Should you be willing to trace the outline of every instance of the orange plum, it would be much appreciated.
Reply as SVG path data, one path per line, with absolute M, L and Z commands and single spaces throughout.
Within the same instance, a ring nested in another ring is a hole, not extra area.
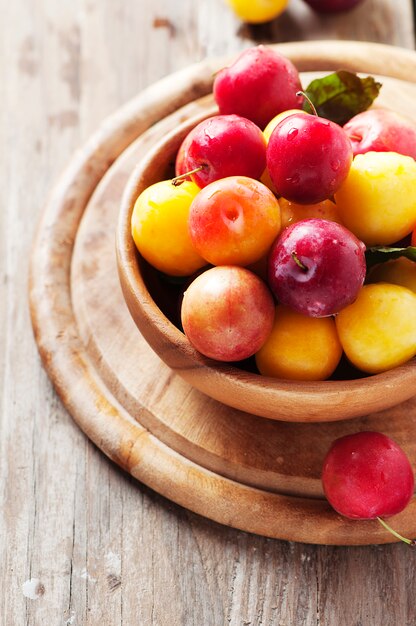
M 237 265 L 244 266 L 255 262 L 266 254 L 281 228 L 280 209 L 277 199 L 267 187 L 258 181 L 246 177 L 236 176 L 215 181 L 201 190 L 192 203 L 189 216 L 189 230 L 194 247 L 203 258 L 213 265 Z

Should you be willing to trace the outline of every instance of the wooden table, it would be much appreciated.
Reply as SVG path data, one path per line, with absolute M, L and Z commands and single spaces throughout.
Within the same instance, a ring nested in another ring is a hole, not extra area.
M 105 116 L 149 84 L 163 76 L 207 56 L 231 54 L 255 42 L 329 38 L 368 40 L 414 48 L 413 10 L 411 0 L 368 0 L 352 13 L 336 17 L 317 17 L 299 0 L 292 0 L 286 13 L 273 24 L 255 28 L 243 27 L 221 0 L 121 0 L 107 3 L 96 0 L 52 1 L 0 0 L 0 87 L 1 325 L 2 374 L 0 529 L 0 624 L 7 626 L 105 626 L 128 625 L 209 626 L 236 625 L 413 626 L 416 622 L 414 554 L 404 545 L 357 548 L 322 547 L 271 540 L 222 527 L 178 507 L 132 479 L 107 460 L 78 429 L 60 403 L 41 365 L 31 328 L 27 303 L 28 258 L 35 228 L 50 187 L 72 155 Z

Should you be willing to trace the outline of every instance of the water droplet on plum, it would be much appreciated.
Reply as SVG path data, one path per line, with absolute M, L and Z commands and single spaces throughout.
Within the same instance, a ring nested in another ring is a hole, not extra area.
M 291 183 L 292 183 L 295 185 L 299 183 L 300 182 L 300 178 L 298 174 L 294 173 L 291 176 L 286 178 L 286 182 Z

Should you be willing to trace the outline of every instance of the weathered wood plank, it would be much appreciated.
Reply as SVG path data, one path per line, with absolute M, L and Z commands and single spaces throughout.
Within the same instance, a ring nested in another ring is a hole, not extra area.
M 1 203 L 3 220 L 1 261 L 7 280 L 0 288 L 5 321 L 2 325 L 2 359 L 1 472 L 3 480 L 1 508 L 4 519 L 1 529 L 1 578 L 5 591 L 2 595 L 0 622 L 6 624 L 50 622 L 58 616 L 63 619 L 68 602 L 74 512 L 73 503 L 76 490 L 76 468 L 83 455 L 84 438 L 71 423 L 58 402 L 45 375 L 39 367 L 39 359 L 32 339 L 27 304 L 27 262 L 35 224 L 50 184 L 78 143 L 77 128 L 67 124 L 69 110 L 76 110 L 67 98 L 57 61 L 64 67 L 66 60 L 57 39 L 51 29 L 58 26 L 65 31 L 71 9 L 63 7 L 52 23 L 45 12 L 31 3 L 2 3 L 2 43 L 4 50 L 0 58 L 3 94 L 0 156 L 2 163 Z M 72 448 L 81 450 L 73 459 L 67 453 Z M 26 599 L 25 595 L 40 596 L 35 600 Z M 21 585 L 32 579 L 32 584 Z

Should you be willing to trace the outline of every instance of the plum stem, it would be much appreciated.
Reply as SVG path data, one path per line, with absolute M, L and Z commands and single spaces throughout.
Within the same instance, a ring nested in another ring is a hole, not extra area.
M 305 98 L 309 105 L 314 115 L 318 117 L 318 114 L 316 109 L 313 103 L 307 94 L 303 91 L 298 91 L 296 94 L 296 96 L 302 96 Z
M 202 165 L 194 169 L 182 174 L 175 177 L 171 181 L 174 186 L 178 186 L 189 176 L 193 174 L 198 172 L 207 167 L 207 164 L 202 164 Z
M 292 251 L 291 255 L 295 263 L 306 273 L 308 270 L 307 266 L 302 263 L 297 255 L 296 251 Z
M 375 518 L 379 521 L 382 526 L 394 536 L 398 539 L 409 545 L 411 547 L 415 547 L 416 545 L 416 539 L 410 539 L 406 538 L 401 535 L 396 531 L 389 526 L 384 520 L 379 517 Z

